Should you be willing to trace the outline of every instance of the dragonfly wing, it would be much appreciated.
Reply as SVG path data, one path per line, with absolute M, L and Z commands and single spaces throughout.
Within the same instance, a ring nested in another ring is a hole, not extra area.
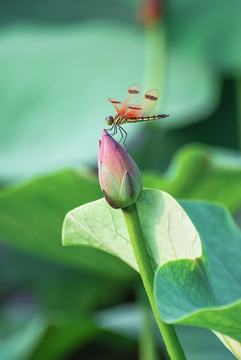
M 131 104 L 128 108 L 127 112 L 125 114 L 125 118 L 127 118 L 130 120 L 127 122 L 131 122 L 131 118 L 134 118 L 144 115 L 145 113 L 141 107 L 137 106 L 131 106 Z
M 129 104 L 133 104 L 137 102 L 140 96 L 140 89 L 139 85 L 133 85 L 129 86 L 126 99 L 124 103 L 114 99 L 110 98 L 108 100 L 112 103 L 116 110 L 118 114 L 123 115 L 129 110 Z
M 141 100 L 137 105 L 137 107 L 141 107 L 144 112 L 144 114 L 147 114 L 151 112 L 151 111 L 155 106 L 158 99 L 158 90 L 151 90 L 147 91 Z
M 132 85 L 128 87 L 127 97 L 125 101 L 125 104 L 129 105 L 130 104 L 134 104 L 139 100 L 140 94 L 140 86 L 138 85 Z
M 128 105 L 127 104 L 111 98 L 107 99 L 112 103 L 116 110 L 118 114 L 123 115 L 125 114 L 128 108 Z

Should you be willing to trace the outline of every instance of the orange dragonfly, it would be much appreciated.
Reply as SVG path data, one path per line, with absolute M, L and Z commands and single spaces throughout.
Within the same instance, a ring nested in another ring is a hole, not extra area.
M 122 102 L 111 98 L 108 99 L 114 106 L 117 112 L 117 113 L 114 117 L 112 116 L 107 117 L 106 120 L 107 125 L 112 126 L 108 131 L 113 131 L 112 135 L 116 135 L 119 128 L 121 135 L 121 141 L 123 138 L 123 132 L 125 133 L 125 137 L 123 143 L 126 148 L 125 142 L 127 137 L 127 132 L 123 129 L 121 125 L 125 123 L 129 123 L 145 121 L 153 120 L 167 117 L 170 115 L 166 114 L 154 115 L 149 116 L 150 111 L 154 108 L 158 99 L 158 90 L 151 90 L 147 91 L 143 97 L 137 105 L 134 105 L 138 100 L 140 96 L 140 89 L 139 85 L 131 85 L 128 89 L 126 101 Z

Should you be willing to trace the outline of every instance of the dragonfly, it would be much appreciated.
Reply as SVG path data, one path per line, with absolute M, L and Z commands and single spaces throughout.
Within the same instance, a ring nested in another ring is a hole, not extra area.
M 130 123 L 146 121 L 154 120 L 168 117 L 170 114 L 151 115 L 147 115 L 152 111 L 155 106 L 158 99 L 158 90 L 153 89 L 146 92 L 142 99 L 137 103 L 140 97 L 140 85 L 130 85 L 128 89 L 126 100 L 123 102 L 110 98 L 108 99 L 114 106 L 117 113 L 115 116 L 107 116 L 106 121 L 107 125 L 112 127 L 108 130 L 114 132 L 110 135 L 116 135 L 119 129 L 121 136 L 120 142 L 124 139 L 123 143 L 126 148 L 127 133 L 121 125 L 125 123 Z

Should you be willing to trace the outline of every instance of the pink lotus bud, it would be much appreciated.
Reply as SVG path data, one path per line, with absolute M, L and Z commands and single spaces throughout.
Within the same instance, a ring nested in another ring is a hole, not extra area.
M 140 170 L 134 161 L 123 147 L 111 137 L 105 129 L 102 134 L 102 138 L 100 142 L 98 159 L 99 177 L 100 185 L 106 200 L 113 208 L 124 208 L 129 206 L 137 201 L 141 194 L 143 186 L 142 185 L 142 180 Z

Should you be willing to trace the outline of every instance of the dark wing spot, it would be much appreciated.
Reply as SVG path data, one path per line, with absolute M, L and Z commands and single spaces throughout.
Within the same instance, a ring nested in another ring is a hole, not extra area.
M 158 98 L 154 96 L 150 95 L 146 94 L 148 95 L 145 95 L 145 98 L 151 100 L 156 101 Z
M 142 110 L 142 108 L 137 106 L 129 106 L 130 109 L 138 110 Z
M 138 90 L 134 90 L 130 89 L 128 90 L 130 94 L 139 94 L 139 91 Z
M 112 104 L 121 104 L 121 102 L 116 100 L 110 100 Z

